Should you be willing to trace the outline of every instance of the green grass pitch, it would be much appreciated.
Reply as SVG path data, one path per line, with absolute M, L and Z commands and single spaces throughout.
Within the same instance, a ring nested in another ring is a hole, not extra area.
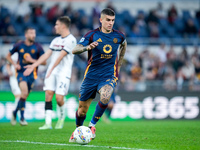
M 75 128 L 75 121 L 66 121 L 63 129 L 57 130 L 56 129 L 39 131 L 38 127 L 42 126 L 44 122 L 29 122 L 29 126 L 21 127 L 19 123 L 15 126 L 11 126 L 10 123 L 0 123 L 0 149 L 5 150 L 69 150 L 90 150 L 123 149 L 127 149 L 140 150 L 144 149 L 149 150 L 155 149 L 156 150 L 200 150 L 200 120 L 140 120 L 136 121 L 114 121 L 110 124 L 106 124 L 101 120 L 96 126 L 96 138 L 87 145 L 83 146 L 73 143 L 69 143 L 68 141 L 71 134 Z M 87 126 L 89 122 L 85 122 L 84 125 Z M 53 122 L 53 127 L 54 127 L 56 122 Z

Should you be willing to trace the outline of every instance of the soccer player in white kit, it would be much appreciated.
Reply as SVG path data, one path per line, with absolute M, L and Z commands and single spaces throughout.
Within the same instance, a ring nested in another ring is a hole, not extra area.
M 59 107 L 60 108 L 59 113 L 60 113 L 58 121 L 55 127 L 55 129 L 59 129 L 63 128 L 65 116 L 64 107 L 64 96 L 67 95 L 69 87 L 72 69 L 72 67 L 74 56 L 72 53 L 72 49 L 76 46 L 77 42 L 75 37 L 71 34 L 69 29 L 71 22 L 70 18 L 67 16 L 62 16 L 57 19 L 55 26 L 55 30 L 57 34 L 61 35 L 61 36 L 54 38 L 51 43 L 49 48 L 38 60 L 38 61 L 31 65 L 25 67 L 27 68 L 25 72 L 24 71 L 24 75 L 27 75 L 31 73 L 35 67 L 36 67 L 46 60 L 51 56 L 51 60 L 48 68 L 46 74 L 46 78 L 45 78 L 43 90 L 45 91 L 45 122 L 44 126 L 38 128 L 41 130 L 50 129 L 52 129 L 52 117 L 51 119 L 52 111 L 52 99 L 55 92 L 56 96 L 56 100 Z
M 16 71 L 14 66 L 9 63 L 7 64 L 6 65 L 6 69 L 9 76 L 9 82 L 11 89 L 12 92 L 15 97 L 15 107 L 16 107 L 20 98 L 21 92 L 21 90 L 20 90 L 16 76 Z M 18 59 L 18 53 L 14 53 L 11 57 L 14 62 L 17 63 Z

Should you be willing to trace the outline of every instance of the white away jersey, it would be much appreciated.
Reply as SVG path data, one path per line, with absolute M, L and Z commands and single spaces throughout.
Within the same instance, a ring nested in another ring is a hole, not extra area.
M 72 65 L 73 63 L 74 55 L 72 53 L 73 48 L 76 46 L 77 42 L 75 37 L 71 34 L 66 37 L 62 38 L 61 36 L 54 38 L 49 47 L 53 52 L 51 56 L 51 58 L 49 66 L 47 72 L 48 74 L 49 69 L 52 68 L 52 67 L 59 56 L 61 51 L 61 50 L 65 50 L 67 53 L 67 54 L 61 61 L 54 69 L 52 73 L 53 74 L 57 74 L 62 75 L 68 78 L 71 78 Z

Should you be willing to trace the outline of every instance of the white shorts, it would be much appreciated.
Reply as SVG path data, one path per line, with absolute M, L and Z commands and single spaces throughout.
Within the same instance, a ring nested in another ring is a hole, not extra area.
M 21 91 L 19 87 L 18 82 L 15 76 L 11 76 L 9 79 L 9 81 L 12 93 L 15 95 L 20 95 L 21 93 Z
M 46 90 L 55 91 L 56 94 L 63 95 L 67 95 L 69 88 L 70 83 L 70 79 L 65 76 L 65 77 L 54 74 L 51 74 L 50 77 L 46 78 L 45 78 L 43 90 L 46 91 Z

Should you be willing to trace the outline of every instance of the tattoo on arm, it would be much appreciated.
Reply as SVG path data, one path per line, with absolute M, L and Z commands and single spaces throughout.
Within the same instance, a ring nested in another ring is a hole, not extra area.
M 79 44 L 73 49 L 72 53 L 75 54 L 79 54 L 84 52 L 87 51 L 87 47 L 82 46 L 84 45 Z
M 127 44 L 126 40 L 120 47 L 120 52 L 118 64 L 118 68 L 120 71 L 121 64 L 122 66 L 124 56 L 126 51 Z

